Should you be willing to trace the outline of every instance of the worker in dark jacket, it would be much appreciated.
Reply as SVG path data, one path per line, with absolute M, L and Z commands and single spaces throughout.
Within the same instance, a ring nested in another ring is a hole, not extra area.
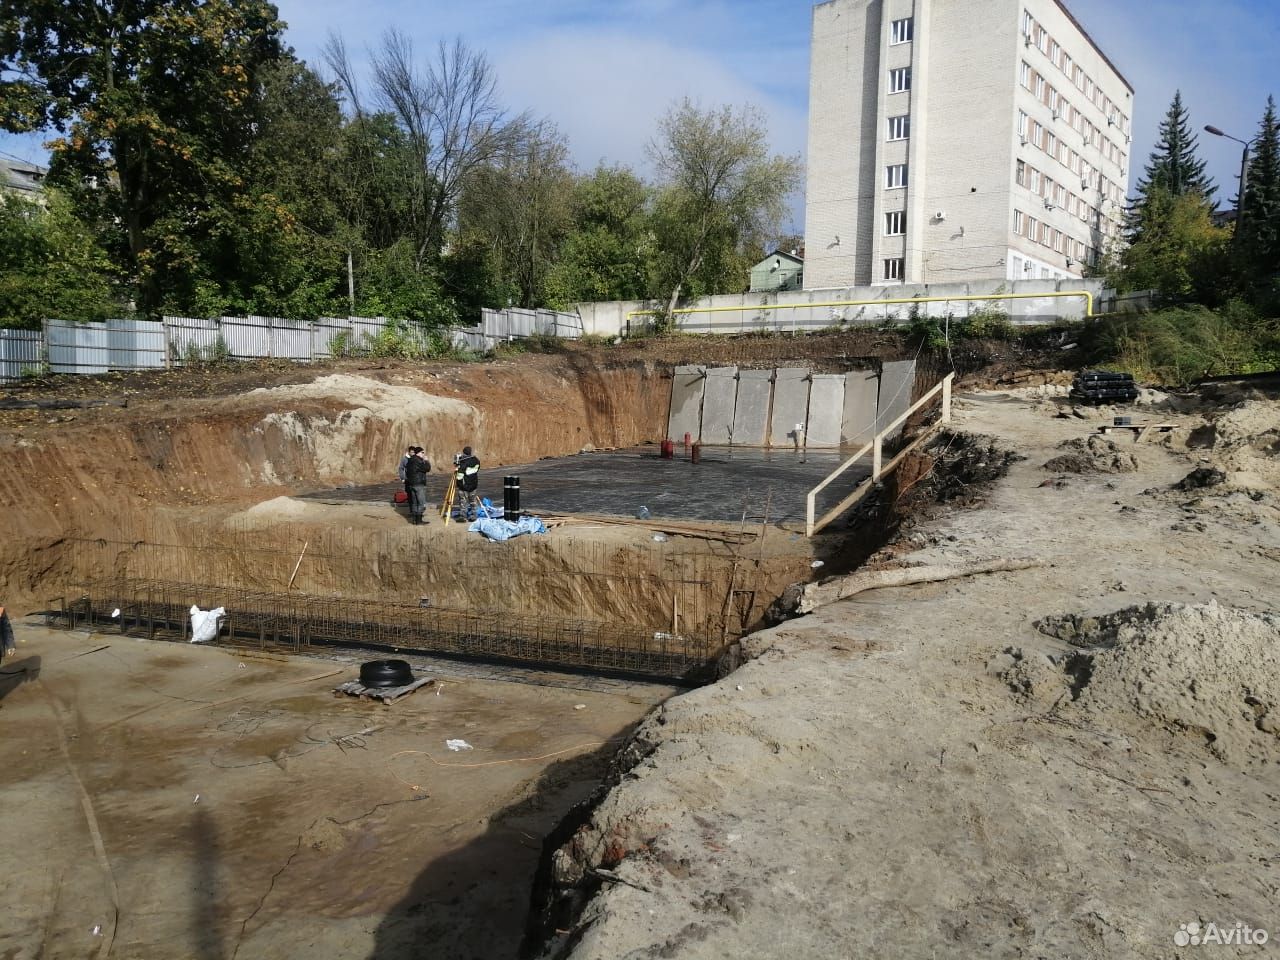
M 411 522 L 418 525 L 423 524 L 426 507 L 426 480 L 431 468 L 425 453 L 421 447 L 415 447 L 413 455 L 409 459 L 405 469 L 406 479 L 406 486 L 408 490 Z
M 465 446 L 461 454 L 455 458 L 455 482 L 458 507 L 461 514 L 467 520 L 476 519 L 480 503 L 477 491 L 480 462 L 474 455 L 471 446 Z
M 12 656 L 16 653 L 16 646 L 12 626 L 5 607 L 0 604 L 0 658 Z

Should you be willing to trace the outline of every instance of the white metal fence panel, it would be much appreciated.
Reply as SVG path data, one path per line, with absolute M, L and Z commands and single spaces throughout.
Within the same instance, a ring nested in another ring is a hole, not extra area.
M 163 320 L 172 363 L 177 364 L 215 359 L 226 350 L 226 344 L 221 335 L 220 323 L 212 319 L 165 316 Z
M 10 329 L 0 329 L 0 381 L 16 380 L 28 371 L 38 372 L 43 367 L 44 338 L 41 331 Z
M 166 366 L 166 347 L 163 323 L 155 321 L 115 319 L 105 322 L 108 340 L 109 365 L 112 370 L 128 370 L 162 368 Z
M 50 370 L 54 373 L 85 374 L 101 374 L 110 370 L 110 338 L 105 324 L 97 323 L 78 324 L 66 321 L 50 320 L 44 324 Z

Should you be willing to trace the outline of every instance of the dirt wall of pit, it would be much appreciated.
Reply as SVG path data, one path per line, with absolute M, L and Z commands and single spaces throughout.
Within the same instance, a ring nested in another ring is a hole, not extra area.
M 488 468 L 596 448 L 625 446 L 661 438 L 668 415 L 669 375 L 666 366 L 645 362 L 607 364 L 575 354 L 558 363 L 526 367 L 517 361 L 407 370 L 366 367 L 324 374 L 309 382 L 256 389 L 235 396 L 133 403 L 129 407 L 87 411 L 73 423 L 41 422 L 8 433 L 0 443 L 0 502 L 8 508 L 6 537 L 0 547 L 0 590 L 12 606 L 41 602 L 59 587 L 73 559 L 67 555 L 72 540 L 92 538 L 114 541 L 130 534 L 124 517 L 159 516 L 167 508 L 184 507 L 192 511 L 174 524 L 178 532 L 200 522 L 200 509 L 249 503 L 304 490 L 391 480 L 404 446 L 422 444 L 435 464 L 445 464 L 463 444 L 472 444 Z

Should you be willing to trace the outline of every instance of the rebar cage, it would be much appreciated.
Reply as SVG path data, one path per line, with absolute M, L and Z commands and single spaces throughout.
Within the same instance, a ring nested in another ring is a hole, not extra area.
M 117 577 L 93 581 L 78 596 L 50 601 L 45 622 L 51 627 L 69 629 L 106 625 L 133 636 L 184 638 L 190 635 L 190 607 L 214 601 L 226 611 L 215 642 L 301 650 L 310 645 L 343 645 L 602 673 L 614 673 L 698 683 L 711 672 L 722 645 L 721 639 L 686 633 L 675 634 L 591 621 L 456 610 L 402 603 L 278 593 L 175 582 Z

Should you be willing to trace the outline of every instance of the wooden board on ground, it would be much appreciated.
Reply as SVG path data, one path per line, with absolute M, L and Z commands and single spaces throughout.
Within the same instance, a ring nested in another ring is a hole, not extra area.
M 335 696 L 342 694 L 358 697 L 381 700 L 385 704 L 389 704 L 402 697 L 412 693 L 418 689 L 434 682 L 434 678 L 421 678 L 409 684 L 396 687 L 367 687 L 356 681 L 348 681 L 337 686 L 334 690 Z
M 1104 435 L 1116 431 L 1131 431 L 1134 435 L 1134 441 L 1138 442 L 1144 439 L 1151 433 L 1168 433 L 1176 428 L 1176 424 L 1160 423 L 1142 423 L 1144 424 L 1104 425 L 1098 428 L 1098 433 Z

